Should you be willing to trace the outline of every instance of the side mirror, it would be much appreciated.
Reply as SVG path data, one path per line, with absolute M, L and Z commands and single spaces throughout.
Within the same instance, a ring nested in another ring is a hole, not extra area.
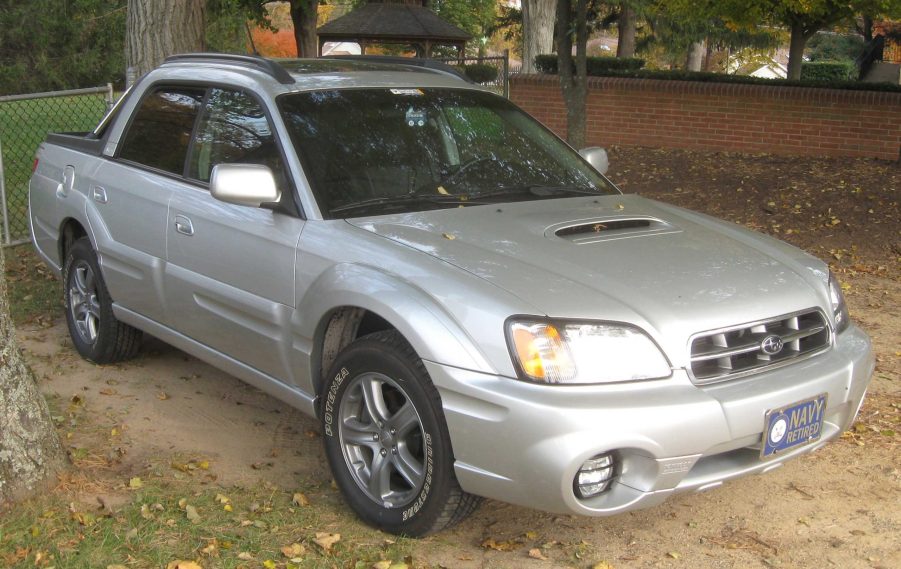
M 251 164 L 220 164 L 213 167 L 210 182 L 210 190 L 213 197 L 224 202 L 253 207 L 259 207 L 263 204 L 280 201 L 280 193 L 276 186 L 275 178 L 272 172 L 267 166 Z
M 606 174 L 609 167 L 608 156 L 604 148 L 598 147 L 588 147 L 579 150 L 579 154 L 597 171 L 602 174 Z

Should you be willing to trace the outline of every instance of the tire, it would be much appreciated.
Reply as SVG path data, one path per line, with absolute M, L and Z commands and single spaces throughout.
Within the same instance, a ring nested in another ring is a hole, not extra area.
M 362 520 L 386 532 L 413 537 L 424 536 L 458 523 L 475 510 L 482 499 L 466 493 L 461 489 L 453 471 L 453 455 L 439 395 L 422 363 L 410 345 L 396 331 L 375 333 L 356 340 L 339 354 L 328 375 L 321 400 L 321 416 L 325 452 L 337 485 L 350 506 Z
M 111 298 L 104 282 L 96 254 L 87 238 L 80 238 L 71 246 L 66 257 L 63 272 L 65 312 L 70 336 L 77 351 L 83 358 L 98 364 L 114 363 L 134 357 L 140 347 L 142 332 L 117 320 L 113 315 Z

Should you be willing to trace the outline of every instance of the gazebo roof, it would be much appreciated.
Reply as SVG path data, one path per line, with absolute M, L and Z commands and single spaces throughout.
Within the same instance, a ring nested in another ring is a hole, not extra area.
M 428 40 L 434 43 L 446 42 L 455 44 L 464 43 L 472 37 L 469 33 L 441 19 L 437 14 L 421 5 L 406 3 L 389 2 L 371 2 L 319 27 L 317 32 L 321 40 L 328 41 L 346 39 L 350 40 L 367 39 L 385 41 Z

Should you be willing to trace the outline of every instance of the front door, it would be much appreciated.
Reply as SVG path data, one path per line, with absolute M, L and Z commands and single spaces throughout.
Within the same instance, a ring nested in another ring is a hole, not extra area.
M 189 157 L 188 178 L 195 182 L 194 187 L 175 190 L 170 203 L 168 225 L 168 262 L 165 279 L 172 328 L 247 365 L 290 384 L 294 383 L 289 357 L 291 349 L 290 321 L 295 305 L 294 275 L 296 246 L 305 222 L 287 208 L 256 208 L 224 203 L 212 197 L 207 188 L 212 168 L 219 163 L 264 164 L 272 170 L 285 199 L 290 200 L 292 191 L 286 173 L 283 156 L 263 107 L 254 97 L 237 90 L 211 88 L 208 94 Z

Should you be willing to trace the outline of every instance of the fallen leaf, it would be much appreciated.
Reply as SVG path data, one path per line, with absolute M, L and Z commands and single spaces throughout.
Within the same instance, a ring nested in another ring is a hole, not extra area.
M 120 564 L 111 564 L 106 566 L 106 569 L 126 569 L 128 568 L 124 565 Z
M 313 541 L 323 549 L 324 551 L 329 552 L 334 544 L 340 541 L 342 535 L 335 533 L 317 532 Z
M 142 504 L 140 510 L 140 514 L 142 518 L 147 519 L 153 519 L 153 514 L 150 508 L 147 504 Z
M 601 561 L 592 566 L 592 569 L 614 569 L 613 565 L 606 561 Z
M 240 552 L 237 556 L 239 560 L 248 561 L 253 560 L 253 557 L 251 553 L 247 552 Z
M 218 503 L 223 504 L 227 504 L 230 502 L 230 498 L 220 493 L 216 493 L 215 499 Z
M 276 569 L 277 565 L 277 563 L 270 559 L 268 559 L 264 561 L 263 560 L 262 564 L 264 568 L 269 569 Z
M 300 506 L 309 506 L 310 503 L 308 499 L 305 494 L 301 493 L 294 493 L 292 500 L 293 504 Z
M 542 560 L 547 560 L 548 558 L 543 554 L 539 548 L 533 548 L 529 550 L 528 555 L 531 558 Z
M 371 569 L 390 569 L 391 565 L 391 561 L 387 560 L 382 560 L 375 563 L 371 566 Z
M 681 558 L 681 554 L 677 552 L 672 551 L 667 553 L 667 556 L 673 559 L 679 559 Z
M 170 397 L 167 393 L 163 391 L 159 391 L 157 394 L 157 399 L 162 400 L 166 400 L 170 399 Z
M 282 552 L 285 557 L 287 557 L 293 561 L 298 562 L 296 558 L 300 557 L 306 552 L 305 547 L 301 544 L 297 543 L 293 543 L 286 546 L 281 547 L 280 551 Z
M 129 480 L 129 488 L 134 489 L 138 489 L 142 487 L 143 487 L 143 483 L 140 477 L 134 477 Z
M 201 517 L 195 507 L 191 505 L 186 505 L 185 510 L 187 519 L 193 523 L 193 524 L 197 524 L 201 521 Z
M 203 569 L 201 565 L 193 561 L 188 561 L 179 560 L 170 562 L 165 569 Z
M 512 541 L 501 541 L 499 542 L 492 538 L 488 538 L 481 543 L 481 547 L 498 551 L 511 551 L 515 549 L 519 546 L 519 543 Z

